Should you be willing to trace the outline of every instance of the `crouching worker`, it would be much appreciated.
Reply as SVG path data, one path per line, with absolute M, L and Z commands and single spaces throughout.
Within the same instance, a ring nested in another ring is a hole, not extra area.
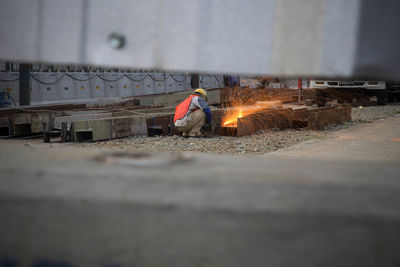
M 207 92 L 203 89 L 199 88 L 194 91 L 194 93 L 177 106 L 175 110 L 174 123 L 175 126 L 178 131 L 182 132 L 182 136 L 187 137 L 202 137 L 204 136 L 200 131 L 202 127 L 205 123 L 210 124 L 212 121 L 212 116 L 211 111 L 207 103 Z

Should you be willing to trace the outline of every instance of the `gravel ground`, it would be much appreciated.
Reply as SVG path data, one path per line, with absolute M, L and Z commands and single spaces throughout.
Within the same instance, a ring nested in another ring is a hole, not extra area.
M 375 120 L 382 119 L 392 116 L 395 114 L 399 114 L 400 112 L 400 105 L 398 104 L 390 104 L 392 105 L 378 106 L 371 106 L 363 107 L 361 106 L 357 108 L 352 108 L 352 121 L 355 122 L 371 122 Z
M 203 152 L 221 154 L 261 154 L 277 150 L 281 148 L 288 147 L 301 142 L 314 139 L 326 138 L 334 132 L 341 129 L 350 127 L 355 124 L 370 122 L 379 119 L 383 119 L 394 115 L 400 113 L 400 105 L 387 105 L 385 106 L 357 107 L 352 109 L 352 115 L 353 121 L 319 131 L 307 130 L 296 130 L 292 129 L 277 131 L 262 131 L 252 136 L 240 137 L 234 137 L 216 136 L 212 138 L 184 138 L 176 136 L 144 137 L 133 137 L 100 142 L 75 144 L 82 147 L 94 146 L 102 150 L 121 151 L 144 151 L 148 152 L 165 151 L 188 151 Z

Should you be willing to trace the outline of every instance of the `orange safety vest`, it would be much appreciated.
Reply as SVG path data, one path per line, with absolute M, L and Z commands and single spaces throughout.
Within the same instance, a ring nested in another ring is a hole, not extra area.
M 175 109 L 174 122 L 176 122 L 176 120 L 182 119 L 187 113 L 188 111 L 193 97 L 199 97 L 196 95 L 191 95 L 178 105 L 177 105 Z

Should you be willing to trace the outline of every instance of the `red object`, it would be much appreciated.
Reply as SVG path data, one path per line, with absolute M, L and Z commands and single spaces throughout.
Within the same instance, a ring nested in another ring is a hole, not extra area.
M 175 123 L 177 119 L 178 120 L 184 117 L 188 111 L 193 97 L 196 97 L 196 95 L 191 95 L 178 105 L 177 105 L 175 109 L 174 121 Z
M 298 89 L 302 89 L 302 78 L 299 78 L 298 81 Z

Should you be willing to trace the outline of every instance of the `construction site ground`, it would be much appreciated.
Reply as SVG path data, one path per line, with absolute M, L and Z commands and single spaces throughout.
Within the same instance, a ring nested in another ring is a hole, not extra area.
M 0 159 L 1 178 L 0 187 L 2 219 L 0 223 L 0 235 L 7 246 L 3 246 L 4 254 L 17 259 L 20 251 L 29 251 L 23 262 L 33 262 L 37 253 L 52 260 L 61 255 L 71 263 L 80 262 L 82 266 L 104 266 L 104 255 L 112 255 L 116 262 L 128 262 L 133 266 L 157 266 L 177 261 L 176 266 L 206 266 L 264 266 L 267 261 L 273 266 L 317 266 L 330 264 L 334 266 L 395 266 L 400 260 L 398 249 L 400 196 L 399 192 L 400 106 L 390 105 L 382 107 L 353 108 L 353 122 L 323 131 L 298 131 L 266 132 L 248 137 L 217 137 L 209 139 L 185 139 L 177 137 L 128 138 L 105 142 L 75 144 L 71 143 L 43 143 L 41 139 L 26 139 L 18 138 L 1 140 Z M 229 153 L 238 154 L 236 146 L 242 146 L 247 155 L 226 155 L 207 153 L 124 153 L 120 151 L 157 150 L 184 150 L 197 151 L 192 147 L 205 147 L 203 151 L 226 153 L 223 149 L 231 144 L 235 147 Z M 258 147 L 246 148 L 253 140 L 259 140 Z M 276 150 L 262 155 L 254 155 L 254 148 L 260 149 L 259 153 Z
M 220 154 L 262 154 L 290 147 L 296 144 L 329 138 L 334 138 L 334 134 L 339 131 L 369 124 L 377 120 L 387 119 L 400 114 L 400 105 L 396 104 L 382 106 L 361 106 L 352 108 L 352 121 L 340 125 L 330 126 L 323 130 L 292 129 L 260 131 L 253 135 L 241 137 L 220 136 L 216 135 L 210 138 L 183 138 L 177 135 L 171 136 L 159 136 L 151 137 L 139 136 L 94 142 L 72 143 L 62 143 L 56 142 L 49 144 L 43 142 L 41 137 L 26 137 L 1 140 L 1 142 L 21 143 L 26 146 L 37 147 L 49 147 L 49 148 L 66 146 L 98 149 L 102 151 L 150 152 L 176 152 L 187 151 Z
M 136 152 L 143 152 L 172 151 L 176 152 L 185 151 L 203 152 L 221 154 L 262 154 L 288 147 L 307 141 L 318 140 L 328 138 L 332 138 L 333 134 L 341 130 L 355 127 L 355 126 L 367 124 L 377 120 L 386 119 L 400 113 L 400 105 L 393 105 L 380 106 L 352 107 L 352 121 L 339 125 L 329 127 L 324 130 L 319 130 L 291 129 L 271 131 L 260 131 L 256 134 L 249 136 L 242 137 L 216 136 L 209 138 L 183 138 L 179 136 L 168 136 L 142 137 L 138 136 L 97 142 L 58 144 L 54 144 L 50 146 L 60 145 L 97 148 L 101 150 Z
M 267 158 L 274 159 L 284 158 L 314 160 L 349 161 L 376 162 L 389 161 L 400 162 L 400 115 L 396 114 L 395 116 L 384 119 L 379 119 L 370 123 L 358 123 L 353 126 L 346 129 L 342 129 L 331 134 L 329 138 L 315 139 L 297 144 L 293 146 L 269 153 L 263 155 Z

